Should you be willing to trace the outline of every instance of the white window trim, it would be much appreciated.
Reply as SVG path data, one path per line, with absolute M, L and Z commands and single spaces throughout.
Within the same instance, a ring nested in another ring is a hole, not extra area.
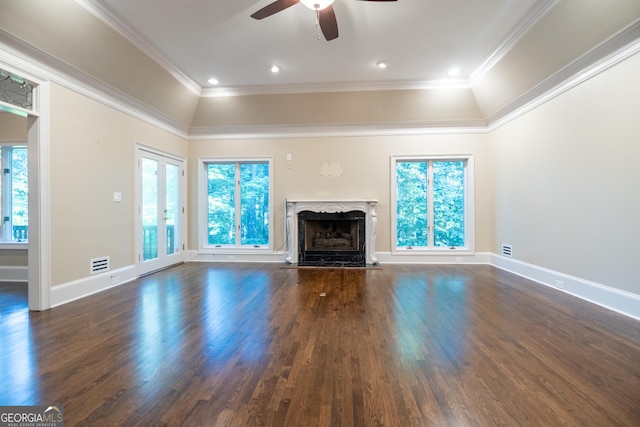
M 392 246 L 391 249 L 391 255 L 414 255 L 418 256 L 433 255 L 441 256 L 442 255 L 460 256 L 462 254 L 470 255 L 475 254 L 475 187 L 474 156 L 471 154 L 458 155 L 424 155 L 402 156 L 392 156 L 390 166 L 391 174 L 391 241 Z M 465 246 L 452 248 L 432 247 L 422 247 L 410 249 L 406 248 L 399 248 L 397 245 L 397 203 L 396 196 L 397 192 L 396 187 L 396 163 L 410 161 L 466 161 L 465 174 Z
M 10 250 L 23 251 L 27 251 L 28 249 L 28 242 L 10 242 L 6 241 L 4 242 L 0 242 L 0 250 Z
M 215 254 L 241 254 L 272 253 L 274 245 L 274 170 L 272 157 L 250 157 L 246 158 L 238 157 L 227 158 L 211 157 L 198 158 L 198 248 L 200 252 L 207 252 Z M 213 245 L 209 245 L 206 238 L 207 234 L 208 205 L 207 194 L 207 169 L 206 165 L 210 163 L 267 163 L 269 170 L 269 240 L 268 244 L 257 247 L 228 245 L 217 247 Z

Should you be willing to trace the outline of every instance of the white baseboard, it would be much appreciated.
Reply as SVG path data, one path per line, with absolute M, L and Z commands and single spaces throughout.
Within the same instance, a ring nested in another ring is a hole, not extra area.
M 28 282 L 28 266 L 0 266 L 0 281 L 13 282 Z
M 188 253 L 188 262 L 220 262 L 231 263 L 235 262 L 240 263 L 248 262 L 259 263 L 285 263 L 285 254 L 281 252 L 247 253 L 236 253 L 232 252 L 226 253 L 220 253 L 202 252 L 195 250 L 190 250 Z
M 136 269 L 134 265 L 93 275 L 77 280 L 52 287 L 50 298 L 52 308 L 105 290 L 111 288 L 118 286 L 136 279 Z
M 475 253 L 463 252 L 451 254 L 402 254 L 387 252 L 376 252 L 377 259 L 382 264 L 490 264 L 490 253 L 477 252 Z
M 562 273 L 495 254 L 491 254 L 490 264 L 496 267 L 569 294 L 638 320 L 640 320 L 640 296 L 604 285 Z
M 456 263 L 463 264 L 488 264 L 490 261 L 490 253 L 476 253 L 472 254 L 468 253 L 431 255 L 417 254 L 400 255 L 387 252 L 376 252 L 375 254 L 380 264 L 452 264 Z M 268 262 L 279 263 L 284 263 L 286 254 L 282 252 L 264 253 L 220 253 L 200 252 L 196 250 L 188 251 L 188 262 L 247 262 L 264 263 Z

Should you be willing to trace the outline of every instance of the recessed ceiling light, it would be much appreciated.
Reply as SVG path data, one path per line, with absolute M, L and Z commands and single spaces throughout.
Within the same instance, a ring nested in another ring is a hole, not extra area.
M 219 83 L 219 81 L 215 78 L 209 78 L 208 81 L 209 84 L 214 85 L 218 85 Z
M 280 71 L 280 67 L 276 65 L 272 65 L 271 70 L 272 73 L 278 73 Z
M 388 66 L 388 62 L 383 60 L 381 60 L 376 63 L 376 66 L 381 69 L 386 69 Z
M 460 68 L 456 67 L 449 69 L 448 75 L 451 77 L 455 77 L 459 75 L 460 75 L 461 71 Z

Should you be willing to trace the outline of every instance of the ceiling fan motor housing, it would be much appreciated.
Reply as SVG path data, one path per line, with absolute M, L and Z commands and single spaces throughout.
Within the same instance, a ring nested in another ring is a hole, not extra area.
M 307 7 L 313 10 L 321 10 L 333 4 L 335 0 L 301 0 L 299 1 Z

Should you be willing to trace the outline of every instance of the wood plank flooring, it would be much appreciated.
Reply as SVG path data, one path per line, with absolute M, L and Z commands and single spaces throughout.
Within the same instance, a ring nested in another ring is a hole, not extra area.
M 640 426 L 640 322 L 617 314 L 489 266 L 446 266 L 386 265 L 379 269 L 291 269 L 276 265 L 188 263 L 45 312 L 29 312 L 15 285 L 0 284 L 0 405 L 63 405 L 67 426 L 557 426 Z

